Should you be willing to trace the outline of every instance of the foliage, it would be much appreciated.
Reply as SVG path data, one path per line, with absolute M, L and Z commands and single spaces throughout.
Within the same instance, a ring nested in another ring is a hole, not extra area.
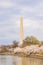
M 28 37 L 26 37 L 23 41 L 23 46 L 22 44 L 23 47 L 29 45 L 33 44 L 36 45 L 36 44 L 39 45 L 40 43 L 40 42 L 36 37 L 32 36 Z
M 16 41 L 17 40 L 13 41 L 13 47 L 17 47 L 18 46 L 18 42 Z
M 2 46 L 1 49 L 0 53 L 1 51 L 1 53 L 4 52 L 8 52 L 7 48 L 4 46 Z

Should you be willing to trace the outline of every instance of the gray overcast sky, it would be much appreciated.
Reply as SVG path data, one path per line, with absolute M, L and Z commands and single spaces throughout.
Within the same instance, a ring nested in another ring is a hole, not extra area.
M 20 40 L 19 33 L 20 35 L 20 27 L 19 29 L 20 25 L 19 26 L 20 23 L 20 16 L 24 17 L 23 18 L 24 32 L 24 38 L 27 36 L 32 36 L 30 35 L 36 36 L 39 40 L 43 40 L 43 0 L 0 0 L 0 45 L 3 44 L 8 44 L 12 43 L 13 40 L 18 40 L 16 41 Z

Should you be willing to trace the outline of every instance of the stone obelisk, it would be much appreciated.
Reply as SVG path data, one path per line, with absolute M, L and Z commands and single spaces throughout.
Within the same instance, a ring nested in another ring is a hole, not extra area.
M 23 31 L 23 19 L 24 18 L 20 17 L 20 41 L 19 45 L 21 46 L 23 43 L 24 36 Z

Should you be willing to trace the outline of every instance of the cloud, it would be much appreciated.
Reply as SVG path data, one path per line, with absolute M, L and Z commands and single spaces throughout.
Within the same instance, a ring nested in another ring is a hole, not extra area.
M 0 8 L 8 8 L 13 6 L 13 3 L 9 2 L 11 1 L 5 0 L 1 0 L 0 3 Z
M 24 27 L 27 28 L 27 26 L 30 30 L 30 28 L 33 29 L 31 28 L 36 29 L 40 27 L 38 22 L 33 20 L 25 19 L 24 20 Z M 36 25 L 37 25 L 37 26 L 36 27 Z

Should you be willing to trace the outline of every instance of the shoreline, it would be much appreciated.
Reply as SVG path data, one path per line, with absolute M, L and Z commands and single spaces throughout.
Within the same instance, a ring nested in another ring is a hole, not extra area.
M 15 56 L 23 57 L 27 57 L 30 58 L 28 57 L 32 58 L 36 58 L 43 59 L 43 54 L 34 54 L 26 55 L 22 53 L 21 54 L 17 53 L 19 54 L 10 53 L 6 52 L 8 53 L 0 53 L 0 55 L 4 55 Z
M 0 52 L 0 55 L 8 55 L 15 56 L 28 57 L 38 58 L 42 58 L 43 60 L 43 45 L 39 47 L 38 45 L 29 45 L 31 46 L 22 47 L 24 48 L 18 47 L 14 48 L 10 48 L 6 50 L 5 48 L 3 51 L 3 48 Z

